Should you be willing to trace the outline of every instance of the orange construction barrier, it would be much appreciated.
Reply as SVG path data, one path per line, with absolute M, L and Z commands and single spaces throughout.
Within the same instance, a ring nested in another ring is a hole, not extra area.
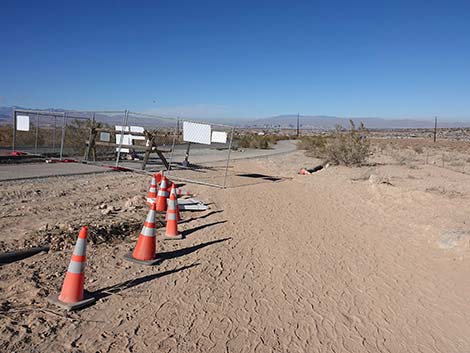
M 174 184 L 173 185 L 170 194 L 166 216 L 166 228 L 165 232 L 164 239 L 182 239 L 182 234 L 178 231 L 177 227 L 177 223 L 179 219 L 179 210 L 177 198 L 176 193 L 176 188 Z
M 151 208 L 149 211 L 138 239 L 137 243 L 133 252 L 127 253 L 124 257 L 126 260 L 144 265 L 153 265 L 161 261 L 156 258 L 156 239 L 155 235 L 156 221 L 156 203 L 153 203 Z
M 48 298 L 49 302 L 67 310 L 75 310 L 91 304 L 96 300 L 84 291 L 84 270 L 86 262 L 86 247 L 88 231 L 88 228 L 85 226 L 81 228 L 72 256 L 67 272 L 60 295 L 53 295 Z

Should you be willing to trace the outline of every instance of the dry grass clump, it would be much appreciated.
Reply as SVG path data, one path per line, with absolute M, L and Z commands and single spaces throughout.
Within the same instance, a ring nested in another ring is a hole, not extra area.
M 357 166 L 363 165 L 366 161 L 370 153 L 370 145 L 366 137 L 366 130 L 362 122 L 359 129 L 356 128 L 354 122 L 350 119 L 350 129 L 345 131 L 341 126 L 337 126 L 334 133 L 330 136 L 312 136 L 302 138 L 298 148 L 302 149 L 306 149 L 308 154 L 314 157 L 322 159 L 326 162 L 334 165 Z

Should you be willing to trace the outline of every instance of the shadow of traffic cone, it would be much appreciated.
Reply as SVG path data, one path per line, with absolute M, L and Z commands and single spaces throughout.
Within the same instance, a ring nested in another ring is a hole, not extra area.
M 158 191 L 156 201 L 156 210 L 160 212 L 164 212 L 167 208 L 167 201 L 166 201 L 169 195 L 168 191 L 167 190 L 167 180 L 169 180 L 165 177 L 162 177 L 162 178 Z
M 177 223 L 179 219 L 179 210 L 177 198 L 176 193 L 176 188 L 173 184 L 170 194 L 166 216 L 166 228 L 164 236 L 164 239 L 183 239 L 182 234 L 178 231 L 177 227 Z
M 150 187 L 148 191 L 147 198 L 147 202 L 146 200 L 147 205 L 151 207 L 151 205 L 155 202 L 157 195 L 157 183 L 155 175 L 153 175 L 151 181 Z
M 138 239 L 137 243 L 133 252 L 130 252 L 124 255 L 124 259 L 132 262 L 144 265 L 154 265 L 161 261 L 156 258 L 156 239 L 155 235 L 156 221 L 156 203 L 153 203 L 151 208 L 149 211 Z
M 75 310 L 92 304 L 95 300 L 88 292 L 84 291 L 84 270 L 86 262 L 86 247 L 88 231 L 88 228 L 85 226 L 81 228 L 72 256 L 67 272 L 60 295 L 53 295 L 47 298 L 49 302 L 67 310 Z

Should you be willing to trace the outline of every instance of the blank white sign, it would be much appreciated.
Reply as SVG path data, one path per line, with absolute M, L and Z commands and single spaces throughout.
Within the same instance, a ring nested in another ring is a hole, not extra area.
M 227 133 L 222 131 L 212 131 L 212 142 L 217 143 L 221 143 L 225 144 L 227 141 Z
M 29 121 L 29 116 L 19 115 L 15 118 L 17 119 L 16 124 L 16 129 L 19 131 L 29 131 L 30 126 Z
M 133 132 L 143 133 L 144 132 L 144 128 L 140 126 L 124 126 L 124 130 L 122 126 L 118 125 L 116 125 L 115 128 L 116 131 Z
M 132 135 L 124 134 L 122 140 L 122 145 L 132 145 L 132 139 L 133 141 Z M 121 142 L 121 134 L 116 134 L 116 144 L 120 144 Z
M 110 133 L 106 132 L 100 132 L 100 141 L 109 142 L 110 142 L 110 135 L 111 137 Z
M 130 131 L 133 132 L 144 133 L 144 128 L 139 126 L 130 126 Z
M 190 122 L 184 121 L 183 124 L 183 140 L 187 142 L 191 142 L 211 145 L 211 125 Z

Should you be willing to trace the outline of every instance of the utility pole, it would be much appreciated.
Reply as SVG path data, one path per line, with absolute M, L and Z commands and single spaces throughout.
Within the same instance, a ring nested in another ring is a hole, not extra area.
M 299 120 L 300 116 L 298 112 L 297 119 L 297 137 L 301 136 L 300 135 L 300 127 Z
M 437 115 L 435 118 L 434 136 L 433 140 L 434 142 L 435 143 L 436 143 L 437 131 Z

